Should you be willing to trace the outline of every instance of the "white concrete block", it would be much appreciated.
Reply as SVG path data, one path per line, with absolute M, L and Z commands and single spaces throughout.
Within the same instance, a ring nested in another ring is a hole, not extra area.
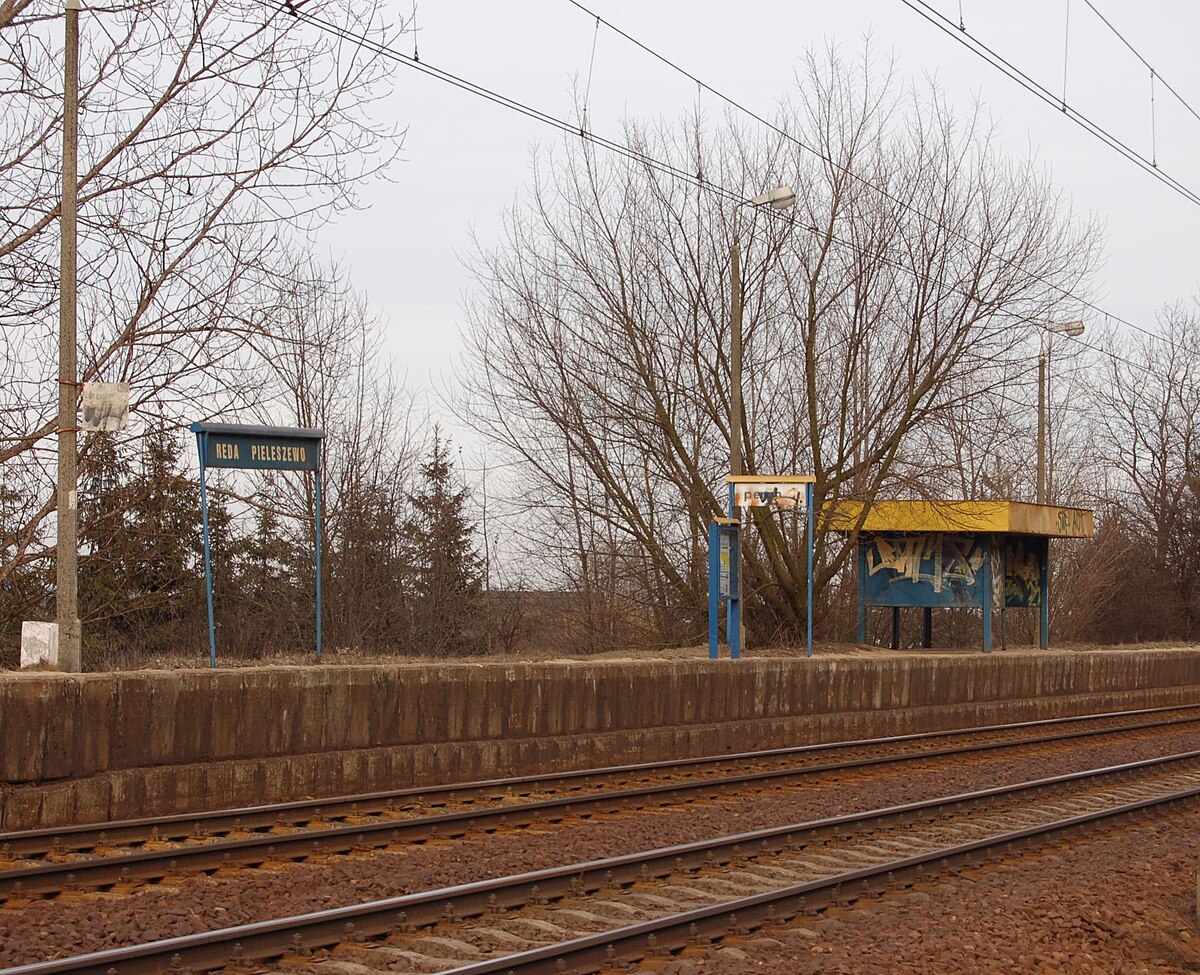
M 23 621 L 22 630 L 20 666 L 24 668 L 44 663 L 54 666 L 58 666 L 58 624 L 53 622 Z

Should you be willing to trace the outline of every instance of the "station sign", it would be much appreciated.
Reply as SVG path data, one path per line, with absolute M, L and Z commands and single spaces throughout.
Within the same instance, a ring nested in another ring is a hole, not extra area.
M 320 468 L 321 439 L 312 435 L 275 435 L 208 432 L 204 446 L 206 467 L 221 468 L 314 471 Z
M 200 491 L 206 599 L 208 620 L 210 667 L 216 667 L 216 640 L 211 545 L 208 511 L 207 469 L 215 468 L 312 472 L 313 484 L 315 543 L 315 615 L 316 655 L 319 662 L 322 652 L 322 534 L 323 512 L 320 470 L 322 445 L 326 433 L 319 429 L 262 426 L 239 424 L 196 422 L 189 427 L 196 435 L 200 466 Z

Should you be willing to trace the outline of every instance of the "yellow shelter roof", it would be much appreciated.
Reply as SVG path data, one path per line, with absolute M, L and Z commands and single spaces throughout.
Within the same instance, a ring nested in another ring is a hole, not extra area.
M 825 527 L 830 530 L 844 532 L 859 530 L 870 532 L 959 532 L 1006 533 L 1071 538 L 1091 538 L 1094 530 L 1093 510 L 1010 501 L 885 500 L 875 502 L 868 507 L 862 501 L 843 501 L 827 505 L 823 509 Z

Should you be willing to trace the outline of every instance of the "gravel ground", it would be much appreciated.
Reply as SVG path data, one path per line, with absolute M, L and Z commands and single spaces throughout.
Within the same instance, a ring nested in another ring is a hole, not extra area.
M 1121 975 L 1200 972 L 1200 937 L 1195 910 L 1197 858 L 1195 838 L 1200 825 L 1200 806 L 1133 824 L 1089 833 L 1066 845 L 1049 845 L 1013 858 L 970 868 L 955 877 L 874 898 L 781 926 L 670 962 L 663 970 L 670 975 L 711 975 L 752 972 L 768 975 L 882 975 L 901 972 L 928 975 Z
M 122 892 L 75 894 L 0 910 L 0 967 L 287 915 L 751 829 L 772 826 L 1200 747 L 1200 731 L 1144 732 L 1122 744 L 1089 742 L 1040 747 L 1019 757 L 1003 751 L 958 761 L 906 762 L 902 771 L 874 768 L 812 777 L 796 789 L 777 788 L 757 795 L 733 794 L 708 802 L 606 816 L 599 819 L 410 847 L 401 851 L 343 857 L 264 870 L 243 870 Z M 744 966 L 722 970 L 743 971 L 760 970 L 842 972 L 1091 971 L 1053 954 L 1093 941 L 1111 953 L 1102 934 L 1084 932 L 1073 922 L 1093 916 L 1079 906 L 1102 894 L 1114 911 L 1142 904 L 1141 927 L 1122 913 L 1117 921 L 1131 968 L 1101 967 L 1097 971 L 1179 971 L 1181 934 L 1146 940 L 1154 930 L 1175 931 L 1191 927 L 1195 877 L 1192 834 L 1172 821 L 1145 829 L 1155 842 L 1124 834 L 1080 845 L 1062 856 L 1083 863 L 1078 881 L 1054 869 L 1039 870 L 1026 882 L 1023 868 L 983 870 L 977 877 L 956 879 L 953 893 L 920 891 L 883 900 L 865 941 L 851 942 L 843 936 L 856 922 L 831 915 L 813 923 L 832 927 L 815 938 L 800 933 L 805 968 L 783 967 L 797 958 L 797 944 L 753 945 L 754 960 L 726 953 L 704 964 Z M 919 957 L 928 947 L 930 959 L 973 958 L 993 968 L 892 965 L 890 952 L 901 947 Z M 1015 962 L 999 945 L 1034 946 L 1053 968 Z M 931 911 L 935 895 L 948 903 L 942 914 Z M 1179 820 L 1200 825 L 1200 812 L 1187 812 Z M 879 960 L 873 969 L 861 958 L 873 951 Z M 1019 924 L 1020 932 L 1001 941 L 999 934 Z M 1125 882 L 1148 894 L 1117 890 Z M 1131 858 L 1122 845 L 1138 847 L 1138 858 Z M 1137 960 L 1144 949 L 1156 963 Z

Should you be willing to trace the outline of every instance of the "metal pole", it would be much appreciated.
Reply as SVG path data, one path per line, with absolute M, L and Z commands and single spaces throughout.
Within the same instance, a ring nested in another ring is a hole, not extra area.
M 1038 424 L 1037 447 L 1036 502 L 1044 505 L 1046 496 L 1045 490 L 1046 430 L 1046 407 L 1047 359 L 1043 350 L 1039 355 L 1038 366 Z
M 710 522 L 708 538 L 709 546 L 709 598 L 708 602 L 709 620 L 709 657 L 714 660 L 719 658 L 719 619 L 720 607 L 719 584 L 719 552 L 720 538 L 719 527 L 716 522 Z
M 1049 641 L 1049 600 L 1050 596 L 1049 583 L 1049 538 L 1044 538 L 1040 550 L 1039 581 L 1039 645 L 1042 650 L 1048 649 Z
M 316 582 L 316 656 L 319 663 L 322 655 L 322 503 L 321 472 L 319 467 L 314 473 L 315 517 L 315 560 Z
M 207 433 L 197 431 L 197 440 L 200 465 L 200 488 L 202 523 L 203 553 L 206 590 L 206 601 L 210 656 L 210 668 L 216 668 L 216 653 L 213 587 L 206 482 Z
M 808 510 L 807 583 L 806 656 L 813 656 L 813 617 L 814 613 L 813 604 L 814 580 L 815 513 L 813 507 L 814 484 L 806 483 L 806 505 Z
M 60 324 L 59 347 L 56 599 L 60 668 L 68 672 L 81 672 L 81 628 L 78 612 L 77 456 L 76 243 L 78 108 L 78 36 L 79 0 L 65 0 L 65 43 L 64 106 L 60 224 Z
M 1045 362 L 1046 416 L 1045 420 L 1046 454 L 1046 478 L 1044 494 L 1046 504 L 1054 504 L 1054 477 L 1053 420 L 1051 412 L 1050 394 L 1051 372 L 1051 360 L 1053 341 L 1052 335 L 1046 344 Z
M 990 653 L 992 649 L 992 619 L 993 603 L 992 544 L 990 535 L 983 535 L 982 539 L 984 552 L 984 559 L 981 568 L 981 580 L 979 584 L 982 615 L 982 640 L 984 653 Z
M 736 242 L 731 247 L 731 351 L 730 366 L 731 386 L 730 409 L 730 474 L 737 475 L 744 473 L 742 451 L 742 419 L 743 415 L 742 392 L 742 318 L 743 314 L 739 248 Z
M 865 645 L 867 638 L 867 557 L 866 540 L 861 534 L 858 539 L 857 548 L 858 576 L 857 581 L 858 595 L 857 618 L 857 640 L 860 645 Z
M 743 409 L 742 386 L 742 361 L 743 357 L 742 326 L 743 310 L 739 247 L 736 240 L 731 247 L 731 345 L 730 366 L 731 384 L 730 407 L 730 474 L 737 475 L 744 473 L 742 446 Z M 739 657 L 745 636 L 741 608 L 741 592 L 739 579 L 738 598 L 729 600 L 728 626 L 731 655 L 735 658 Z M 730 491 L 729 518 L 739 517 L 733 506 L 734 490 L 731 484 Z M 740 557 L 737 562 L 737 570 L 740 576 Z M 737 535 L 740 545 L 740 530 Z

